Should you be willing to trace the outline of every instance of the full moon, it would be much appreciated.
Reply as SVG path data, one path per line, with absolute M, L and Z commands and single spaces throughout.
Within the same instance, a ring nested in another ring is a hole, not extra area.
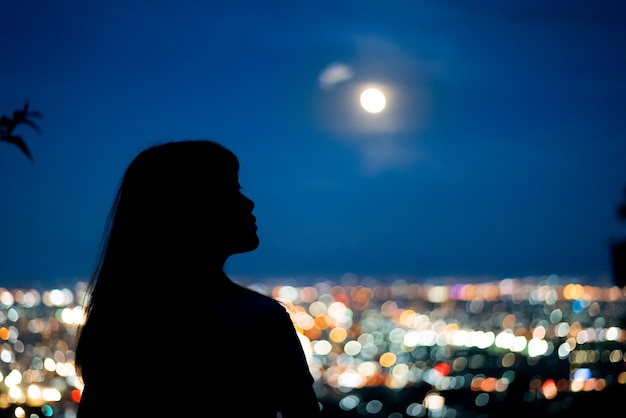
M 383 93 L 379 90 L 375 88 L 368 88 L 363 91 L 360 96 L 360 103 L 364 110 L 371 113 L 379 113 L 385 108 L 386 104 L 386 99 Z

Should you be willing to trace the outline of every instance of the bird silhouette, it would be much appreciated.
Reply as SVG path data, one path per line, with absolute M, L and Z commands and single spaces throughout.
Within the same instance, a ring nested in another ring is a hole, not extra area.
M 0 140 L 16 145 L 31 161 L 33 159 L 29 149 L 21 136 L 13 134 L 13 131 L 21 124 L 27 125 L 35 131 L 40 132 L 40 127 L 31 119 L 34 118 L 40 119 L 42 116 L 40 112 L 29 110 L 29 103 L 27 100 L 23 109 L 14 111 L 12 119 L 3 114 L 0 118 Z

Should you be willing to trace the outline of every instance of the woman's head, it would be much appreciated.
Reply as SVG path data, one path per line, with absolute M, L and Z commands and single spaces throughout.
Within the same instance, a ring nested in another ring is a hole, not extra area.
M 239 163 L 237 158 L 230 150 L 215 142 L 207 140 L 187 140 L 161 144 L 145 149 L 133 159 L 123 177 L 109 221 L 109 234 L 106 250 L 110 256 L 126 259 L 129 264 L 150 262 L 155 264 L 180 263 L 189 263 L 213 261 L 223 263 L 230 255 L 254 250 L 258 246 L 255 219 L 252 213 L 255 204 L 241 193 L 238 178 Z
M 215 279 L 214 284 L 224 283 L 221 271 L 226 260 L 230 255 L 255 250 L 259 243 L 256 231 L 256 220 L 252 213 L 255 204 L 241 193 L 238 177 L 239 164 L 235 155 L 220 144 L 206 140 L 188 140 L 157 145 L 140 152 L 129 165 L 123 177 L 108 219 L 103 250 L 92 281 L 86 308 L 88 320 L 80 332 L 80 341 L 76 354 L 76 365 L 85 379 L 90 372 L 85 370 L 85 356 L 98 352 L 109 334 L 100 331 L 110 326 L 116 326 L 116 334 L 121 340 L 134 338 L 135 326 L 126 320 L 129 316 L 154 314 L 151 310 L 152 304 L 160 302 L 162 278 L 169 281 L 179 279 L 192 284 L 194 279 Z M 141 326 L 144 331 L 161 326 L 160 322 L 142 321 Z M 98 362 L 88 362 L 87 369 L 100 367 Z

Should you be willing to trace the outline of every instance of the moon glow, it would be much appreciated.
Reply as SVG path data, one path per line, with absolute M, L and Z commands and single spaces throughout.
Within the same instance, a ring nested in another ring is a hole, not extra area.
M 371 113 L 379 113 L 385 108 L 386 104 L 386 99 L 383 93 L 379 90 L 375 88 L 368 88 L 363 91 L 360 96 L 360 103 L 364 110 Z

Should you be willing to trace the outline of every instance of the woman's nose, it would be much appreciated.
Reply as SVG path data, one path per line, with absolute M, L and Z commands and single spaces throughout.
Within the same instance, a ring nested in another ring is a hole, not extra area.
M 242 195 L 244 199 L 244 200 L 249 207 L 251 211 L 252 210 L 253 210 L 255 206 L 255 205 L 254 201 L 247 197 L 248 196 Z

